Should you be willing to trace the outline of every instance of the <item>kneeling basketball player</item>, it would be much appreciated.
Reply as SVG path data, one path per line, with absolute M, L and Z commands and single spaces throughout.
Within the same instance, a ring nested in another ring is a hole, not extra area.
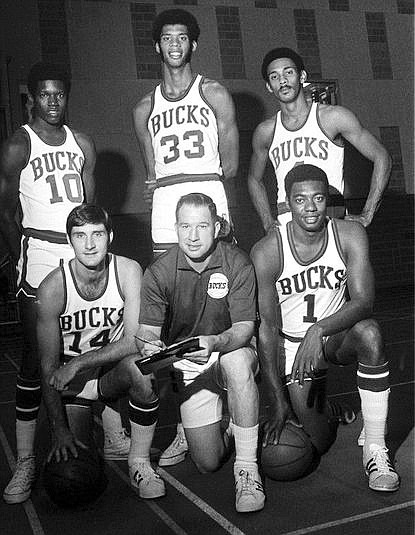
M 363 226 L 356 222 L 326 218 L 328 180 L 324 170 L 309 164 L 294 167 L 287 175 L 285 181 L 287 204 L 292 213 L 292 221 L 271 232 L 254 246 L 251 254 L 257 274 L 260 312 L 259 353 L 262 371 L 271 404 L 269 417 L 265 425 L 264 444 L 277 443 L 284 423 L 293 411 L 309 436 L 319 454 L 326 452 L 336 438 L 334 419 L 346 421 L 355 416 L 331 404 L 321 402 L 327 361 L 340 365 L 358 361 L 357 381 L 361 402 L 365 434 L 363 450 L 363 464 L 371 489 L 379 491 L 396 491 L 399 487 L 399 477 L 389 459 L 384 437 L 389 398 L 388 365 L 383 350 L 382 336 L 377 322 L 371 317 L 374 300 L 374 280 L 368 252 L 368 240 Z M 288 383 L 288 399 L 285 395 L 284 382 Z M 350 299 L 346 300 L 346 284 Z
M 165 495 L 165 484 L 150 464 L 150 449 L 158 415 L 158 398 L 153 388 L 152 375 L 142 376 L 135 364 L 137 353 L 134 337 L 137 328 L 142 270 L 136 261 L 107 252 L 113 236 L 109 216 L 103 209 L 94 205 L 86 204 L 73 209 L 67 220 L 67 235 L 76 257 L 63 264 L 48 275 L 39 287 L 37 307 L 37 329 L 45 403 L 49 417 L 52 439 L 52 446 L 49 456 L 65 462 L 70 454 L 77 456 L 77 448 L 85 446 L 68 425 L 64 408 L 64 398 L 76 398 L 87 405 L 96 400 L 107 402 L 115 401 L 126 394 L 129 398 L 129 416 L 131 424 L 131 443 L 128 460 L 132 483 L 142 498 L 156 498 Z

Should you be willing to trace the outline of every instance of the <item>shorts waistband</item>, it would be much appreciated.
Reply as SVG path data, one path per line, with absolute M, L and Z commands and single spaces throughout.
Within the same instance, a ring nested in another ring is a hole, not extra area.
M 298 343 L 302 341 L 303 339 L 304 338 L 298 337 L 294 337 L 287 334 L 280 330 L 279 331 L 279 335 L 283 338 L 294 343 Z
M 156 188 L 177 184 L 189 182 L 219 181 L 223 180 L 220 175 L 212 173 L 213 174 L 181 174 L 163 177 L 157 179 Z
M 23 236 L 30 237 L 56 244 L 68 244 L 66 234 L 50 230 L 41 230 L 30 228 L 23 228 Z

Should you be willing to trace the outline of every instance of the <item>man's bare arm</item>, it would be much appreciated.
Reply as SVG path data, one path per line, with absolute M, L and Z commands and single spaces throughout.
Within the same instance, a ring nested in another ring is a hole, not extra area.
M 258 305 L 260 317 L 260 321 L 257 346 L 261 369 L 261 377 L 263 378 L 267 396 L 270 404 L 269 418 L 264 428 L 264 446 L 268 443 L 277 443 L 285 421 L 289 413 L 288 405 L 284 393 L 284 387 L 280 375 L 280 337 L 279 333 L 280 317 L 280 312 L 275 284 L 276 276 L 280 268 L 280 257 L 278 253 L 278 245 L 275 232 L 271 232 L 254 246 L 251 252 L 251 257 L 254 264 L 257 277 L 258 289 Z
M 365 227 L 371 223 L 375 214 L 379 207 L 382 199 L 382 196 L 389 182 L 392 161 L 385 147 L 366 129 L 361 124 L 357 117 L 349 110 L 340 106 L 330 107 L 330 113 L 334 116 L 330 120 L 335 126 L 340 134 L 348 141 L 364 156 L 373 162 L 373 169 L 371 180 L 369 193 L 362 211 L 361 215 L 352 215 L 346 216 L 346 219 L 358 221 Z
M 20 249 L 20 240 L 21 234 L 15 218 L 19 197 L 19 189 L 20 173 L 27 163 L 29 148 L 28 139 L 22 130 L 18 130 L 13 136 L 4 142 L 0 151 L 0 231 L 11 255 L 16 263 L 19 257 Z
M 96 150 L 95 145 L 91 137 L 85 134 L 77 132 L 73 132 L 76 140 L 84 152 L 85 160 L 82 172 L 82 179 L 84 187 L 86 202 L 91 203 L 95 202 L 95 178 L 94 173 L 96 161 Z
M 268 158 L 268 152 L 272 137 L 274 124 L 274 120 L 272 119 L 259 124 L 254 133 L 252 144 L 253 152 L 251 158 L 248 176 L 248 187 L 253 204 L 262 222 L 263 227 L 266 233 L 275 224 L 275 220 L 272 215 L 271 209 L 266 189 L 264 183 L 264 174 Z
M 48 415 L 52 436 L 52 448 L 48 457 L 49 461 L 54 454 L 58 461 L 62 459 L 67 460 L 69 452 L 77 456 L 76 446 L 82 446 L 72 434 L 68 427 L 62 402 L 61 394 L 50 385 L 50 379 L 53 373 L 60 365 L 60 342 L 61 336 L 59 319 L 63 304 L 64 287 L 60 269 L 56 269 L 44 280 L 38 289 L 37 308 L 37 328 L 38 348 L 41 366 L 42 390 L 42 396 Z
M 149 93 L 137 104 L 133 111 L 133 122 L 136 135 L 139 144 L 140 150 L 146 171 L 144 188 L 143 193 L 144 199 L 151 207 L 154 188 L 156 184 L 155 161 L 154 152 L 150 135 L 147 123 L 151 108 L 151 93 Z
M 203 87 L 204 94 L 209 103 L 215 111 L 218 128 L 219 148 L 218 146 L 223 173 L 225 179 L 230 179 L 236 176 L 238 170 L 239 158 L 239 135 L 237 127 L 234 102 L 230 94 L 226 88 L 217 82 L 212 80 L 205 80 Z

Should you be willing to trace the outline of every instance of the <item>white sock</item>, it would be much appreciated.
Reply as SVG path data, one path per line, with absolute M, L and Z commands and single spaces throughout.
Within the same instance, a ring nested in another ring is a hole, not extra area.
M 122 423 L 120 412 L 107 405 L 105 405 L 101 415 L 103 428 L 105 434 L 118 434 L 123 432 L 123 428 Z
M 370 444 L 375 444 L 382 447 L 385 447 L 385 427 L 388 410 L 388 400 L 390 391 L 389 389 L 379 392 L 374 392 L 358 388 L 361 400 L 361 406 L 365 432 L 365 439 L 364 452 L 368 453 Z
M 252 427 L 242 427 L 238 426 L 232 422 L 231 426 L 233 435 L 235 442 L 235 451 L 236 455 L 235 460 L 235 469 L 242 466 L 247 467 L 251 467 L 253 468 L 257 466 L 257 458 L 258 432 L 259 426 L 258 424 Z
M 21 420 L 16 420 L 16 441 L 17 457 L 26 457 L 34 454 L 34 444 L 36 428 L 36 420 L 25 421 Z
M 135 463 L 150 463 L 150 451 L 153 438 L 157 422 L 148 426 L 144 426 L 131 421 L 131 444 L 128 459 L 128 465 L 130 466 Z

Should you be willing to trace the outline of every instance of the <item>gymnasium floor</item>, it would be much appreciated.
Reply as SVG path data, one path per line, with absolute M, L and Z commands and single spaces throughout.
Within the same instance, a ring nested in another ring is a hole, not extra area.
M 375 314 L 382 326 L 391 367 L 391 388 L 388 445 L 402 479 L 400 490 L 394 493 L 377 493 L 368 489 L 361 463 L 361 451 L 356 442 L 361 426 L 360 412 L 356 423 L 339 428 L 337 441 L 312 474 L 298 481 L 282 483 L 266 480 L 267 503 L 264 510 L 258 513 L 243 515 L 235 513 L 232 468 L 231 460 L 216 474 L 200 475 L 189 458 L 179 465 L 160 471 L 167 483 L 167 497 L 154 501 L 141 501 L 128 485 L 127 462 L 108 462 L 106 469 L 110 483 L 103 495 L 93 505 L 76 512 L 62 510 L 53 505 L 39 483 L 26 504 L 8 506 L 0 498 L 0 535 L 7 535 L 130 535 L 199 534 L 219 535 L 227 533 L 235 535 L 301 535 L 311 533 L 326 535 L 370 534 L 385 535 L 392 533 L 407 535 L 414 533 L 414 427 L 413 298 L 412 289 L 386 289 L 378 293 Z M 0 373 L 0 489 L 7 485 L 14 463 L 14 393 L 15 377 L 21 355 L 21 340 L 17 330 L 1 331 Z M 359 400 L 355 383 L 355 369 L 351 367 L 330 370 L 329 394 L 337 399 L 347 401 L 355 410 L 359 410 Z M 161 380 L 162 414 L 154 445 L 160 448 L 167 446 L 174 433 L 173 418 L 169 379 L 165 375 Z M 46 452 L 42 435 L 39 439 L 39 451 Z

